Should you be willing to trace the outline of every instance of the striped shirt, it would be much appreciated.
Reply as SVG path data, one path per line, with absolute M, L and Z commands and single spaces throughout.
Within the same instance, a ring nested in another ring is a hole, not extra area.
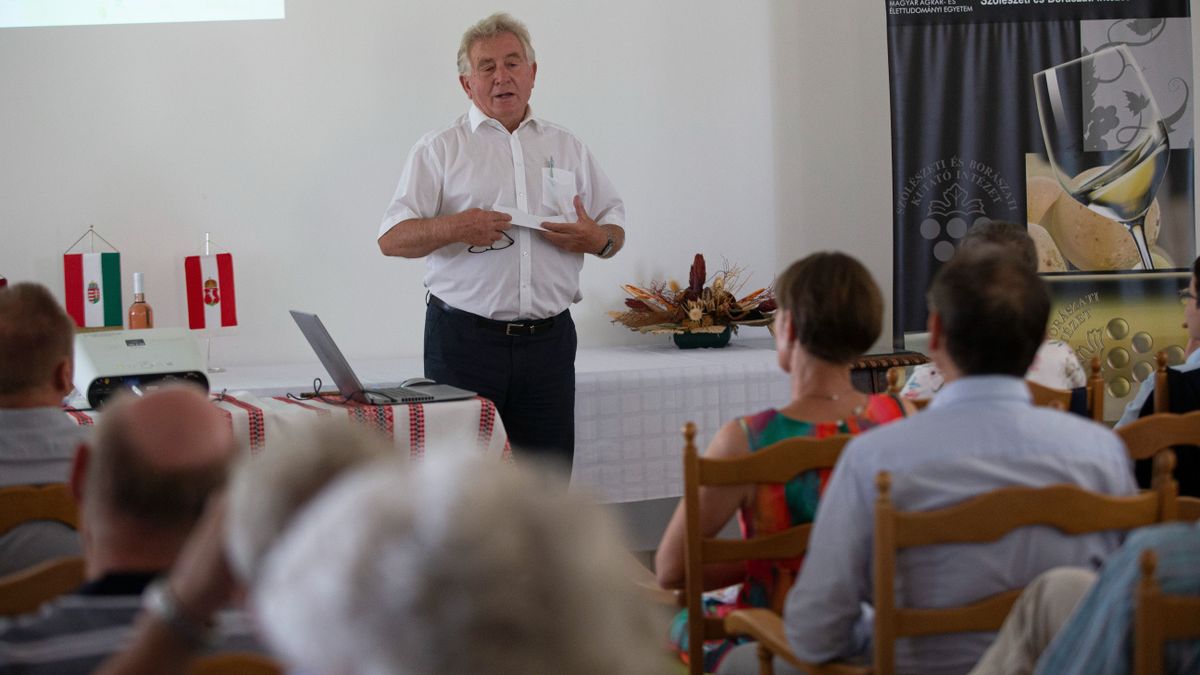
M 156 575 L 148 573 L 112 573 L 85 585 L 75 592 L 46 603 L 37 612 L 17 617 L 0 618 L 0 675 L 82 675 L 93 672 L 103 661 L 126 646 L 132 638 L 134 620 L 141 608 L 141 592 Z M 215 637 L 216 651 L 263 651 L 253 637 L 250 622 L 243 611 L 229 611 L 218 615 Z

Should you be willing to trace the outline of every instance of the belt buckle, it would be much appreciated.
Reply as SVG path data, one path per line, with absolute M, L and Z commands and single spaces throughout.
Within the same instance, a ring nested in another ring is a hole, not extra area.
M 507 323 L 505 331 L 506 336 L 515 336 L 524 334 L 519 332 L 512 332 L 516 329 L 523 329 L 527 328 L 525 324 L 519 323 Z

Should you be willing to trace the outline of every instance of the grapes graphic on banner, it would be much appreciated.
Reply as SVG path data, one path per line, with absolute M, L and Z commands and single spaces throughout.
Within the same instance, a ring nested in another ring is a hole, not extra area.
M 185 258 L 184 265 L 189 328 L 195 330 L 208 330 L 237 326 L 236 299 L 232 255 L 228 253 L 220 253 L 215 255 L 191 256 Z
M 114 252 L 70 253 L 71 248 L 91 234 L 93 248 L 98 235 L 92 226 L 63 255 L 64 282 L 64 305 L 68 314 L 80 328 L 123 328 L 123 316 L 121 286 L 120 255 L 110 243 L 100 237 Z

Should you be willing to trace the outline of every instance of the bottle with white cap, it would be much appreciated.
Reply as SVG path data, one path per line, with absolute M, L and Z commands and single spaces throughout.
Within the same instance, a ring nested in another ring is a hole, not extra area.
M 143 276 L 142 272 L 133 272 L 134 300 L 128 311 L 128 325 L 130 329 L 145 329 L 153 327 L 153 311 L 151 307 L 145 300 L 144 291 Z

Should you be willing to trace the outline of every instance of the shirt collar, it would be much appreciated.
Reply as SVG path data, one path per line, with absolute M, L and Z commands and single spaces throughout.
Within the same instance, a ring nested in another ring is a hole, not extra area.
M 502 130 L 508 133 L 506 128 L 499 121 L 489 117 L 484 113 L 472 102 L 468 114 L 468 118 L 472 132 L 477 131 L 480 125 L 486 122 L 497 129 Z M 540 120 L 533 115 L 532 107 L 527 105 L 526 116 L 518 126 L 518 130 L 527 124 L 537 127 L 541 124 Z
M 948 383 L 935 395 L 929 406 L 930 410 L 968 402 L 986 401 L 992 403 L 1004 401 L 1032 404 L 1032 396 L 1024 380 L 1015 376 L 999 375 L 980 375 L 963 377 Z
M 1200 349 L 1198 349 L 1188 356 L 1184 363 L 1187 365 L 1191 366 L 1193 365 L 1200 366 Z

